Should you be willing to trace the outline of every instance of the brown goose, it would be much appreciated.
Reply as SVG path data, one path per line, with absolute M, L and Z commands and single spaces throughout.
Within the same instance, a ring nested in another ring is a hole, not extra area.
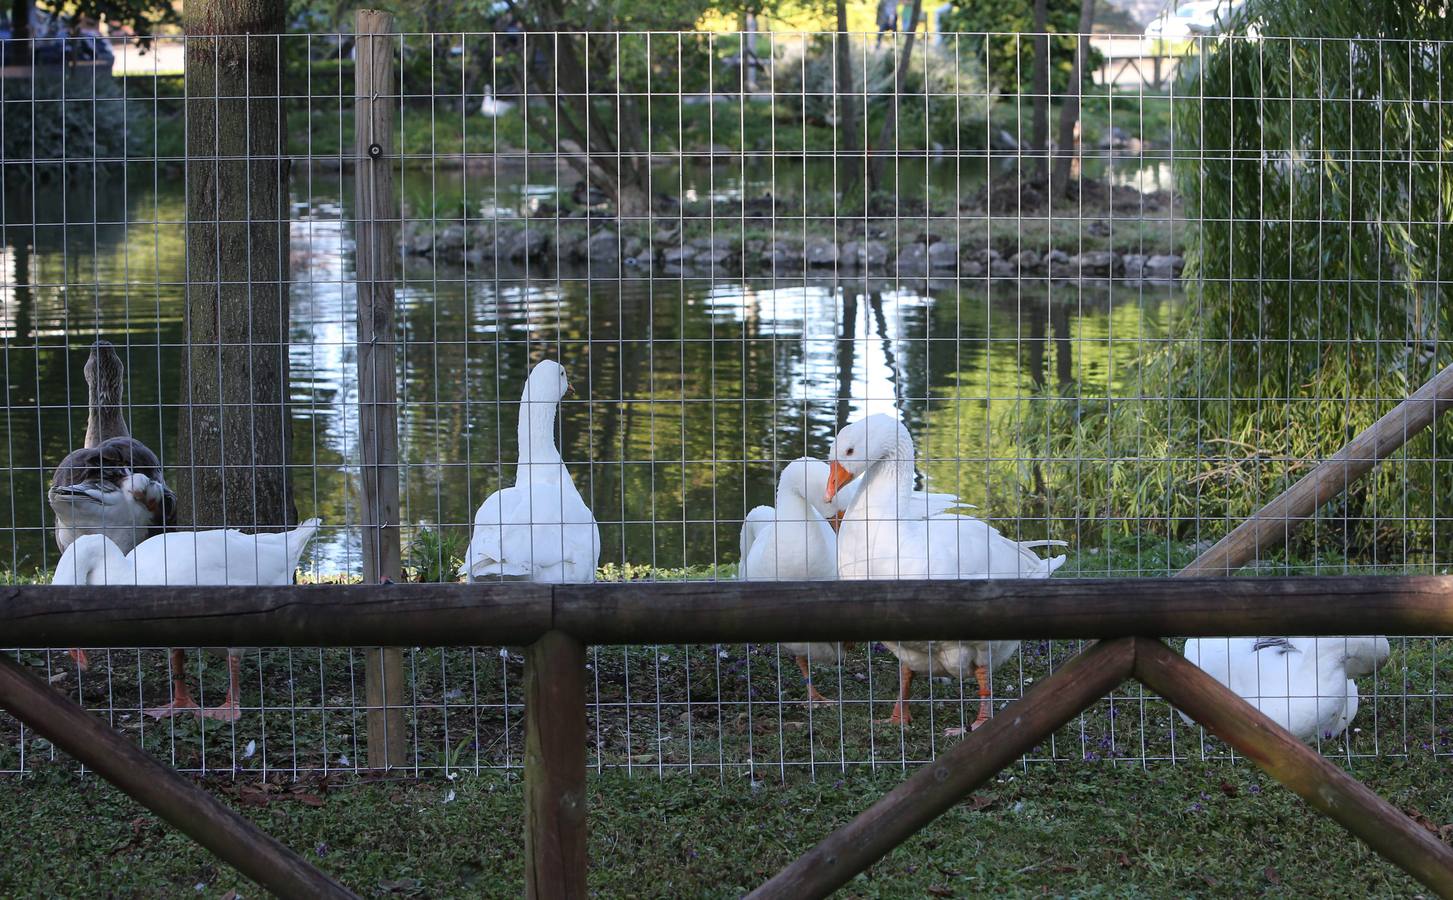
M 159 459 L 144 443 L 132 438 L 121 408 L 125 367 L 111 342 L 97 340 L 83 371 L 88 385 L 88 419 L 84 446 L 70 453 L 55 470 L 48 498 L 56 520 L 56 543 L 63 552 L 81 535 L 102 534 L 114 542 L 123 554 L 165 526 L 175 522 L 176 497 L 164 482 Z M 71 654 L 84 669 L 87 655 L 74 649 Z

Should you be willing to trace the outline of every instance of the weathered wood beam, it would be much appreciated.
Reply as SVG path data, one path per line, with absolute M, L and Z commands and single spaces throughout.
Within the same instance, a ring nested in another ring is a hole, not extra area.
M 530 644 L 552 626 L 551 587 L 518 583 L 494 585 L 308 585 L 227 587 L 83 586 L 0 586 L 0 641 L 10 646 L 316 646 Z
M 353 898 L 353 894 L 199 787 L 142 751 L 138 746 L 5 656 L 0 654 L 0 706 L 48 740 L 264 888 L 283 898 Z
M 525 701 L 525 864 L 527 897 L 554 900 L 583 900 L 587 897 L 586 724 L 585 646 L 576 639 L 558 631 L 548 632 L 528 649 L 524 681 Z
M 792 640 L 1107 638 L 1127 636 L 1226 636 L 1276 634 L 1453 634 L 1453 576 L 1301 576 L 1245 578 L 874 582 L 871 592 L 852 582 L 743 582 L 568 585 L 505 584 L 389 585 L 326 585 L 226 588 L 0 586 L 0 642 L 7 646 L 314 646 L 531 644 L 547 631 L 562 630 L 589 644 L 694 643 Z
M 826 897 L 969 794 L 1132 675 L 1135 645 L 1131 638 L 1098 643 L 1077 656 L 975 732 L 924 767 L 860 815 L 830 835 L 747 897 L 789 899 Z
M 399 362 L 395 330 L 395 263 L 400 210 L 394 186 L 394 109 L 397 104 L 394 57 L 399 40 L 391 13 L 363 8 L 356 12 L 355 119 L 357 162 L 355 181 L 355 257 L 357 312 L 357 344 L 362 552 L 365 584 L 400 580 L 397 376 Z M 364 654 L 368 761 L 371 768 L 383 769 L 406 764 L 403 654 L 399 647 L 375 647 Z
M 1141 681 L 1329 817 L 1364 841 L 1370 848 L 1443 897 L 1453 897 L 1453 849 L 1343 770 L 1291 735 L 1250 704 L 1159 641 L 1141 638 L 1135 640 L 1134 675 Z

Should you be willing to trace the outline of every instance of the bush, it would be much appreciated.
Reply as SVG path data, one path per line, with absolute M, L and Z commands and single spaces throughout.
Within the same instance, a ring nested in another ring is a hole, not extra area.
M 61 166 L 91 165 L 97 160 L 126 158 L 150 154 L 150 129 L 137 127 L 142 105 L 127 102 L 114 78 L 95 74 L 90 70 L 77 70 L 61 75 L 62 69 L 36 70 L 34 79 L 6 79 L 0 83 L 0 108 L 4 108 L 0 128 L 6 172 L 8 177 L 45 177 L 58 173 Z

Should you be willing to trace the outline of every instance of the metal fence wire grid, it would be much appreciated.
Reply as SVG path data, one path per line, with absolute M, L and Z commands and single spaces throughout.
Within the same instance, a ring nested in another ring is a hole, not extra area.
M 1450 46 L 1436 41 L 1053 36 L 1044 61 L 1031 34 L 763 33 L 294 34 L 260 37 L 105 39 L 116 62 L 0 77 L 0 340 L 6 394 L 0 424 L 0 574 L 11 583 L 267 584 L 495 580 L 720 582 L 739 578 L 1132 577 L 1173 574 L 1439 372 L 1448 359 Z M 589 765 L 596 771 L 784 778 L 927 762 L 1085 648 L 1081 640 L 590 646 L 587 651 Z M 370 709 L 397 753 L 386 762 L 418 774 L 523 766 L 524 658 L 520 648 L 151 648 L 6 648 L 10 657 L 180 771 L 258 774 L 353 771 L 370 766 Z M 1171 643 L 1331 758 L 1448 754 L 1453 653 L 1443 635 L 1267 636 Z M 1434 423 L 1254 561 L 1251 574 L 1444 574 L 1439 532 L 1453 485 L 1446 426 Z M 1132 679 L 1022 757 L 1023 766 L 1071 760 L 1165 763 L 1236 755 Z M 0 712 L 0 774 L 21 774 L 59 751 Z

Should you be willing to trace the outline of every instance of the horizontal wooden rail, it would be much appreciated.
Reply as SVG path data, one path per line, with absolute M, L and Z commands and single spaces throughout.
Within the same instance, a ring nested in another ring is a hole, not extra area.
M 533 643 L 550 630 L 561 630 L 588 644 L 697 643 L 793 640 L 1108 638 L 1116 637 L 1453 633 L 1453 576 L 1301 576 L 1297 577 L 874 582 L 870 590 L 853 583 L 677 582 L 548 586 L 531 584 L 337 585 L 219 588 L 7 586 L 0 589 L 0 645 L 10 647 L 73 646 L 453 646 Z

